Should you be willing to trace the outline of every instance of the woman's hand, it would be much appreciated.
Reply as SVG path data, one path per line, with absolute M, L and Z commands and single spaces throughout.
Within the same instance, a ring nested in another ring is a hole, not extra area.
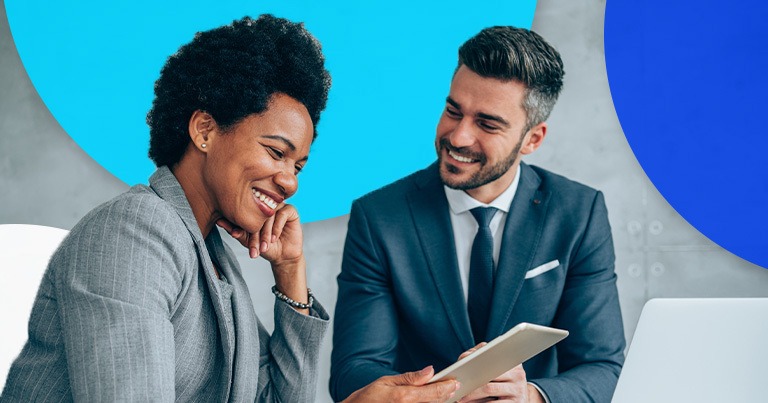
M 303 254 L 303 236 L 297 210 L 291 204 L 284 204 L 277 209 L 276 214 L 267 219 L 258 234 L 251 234 L 224 218 L 219 219 L 216 223 L 249 250 L 250 257 L 255 258 L 260 255 L 274 265 L 280 266 L 287 263 L 300 261 Z
M 290 298 L 301 303 L 308 303 L 308 291 L 306 279 L 306 264 L 303 253 L 303 236 L 298 213 L 293 205 L 285 204 L 279 207 L 274 215 L 266 220 L 260 232 L 256 234 L 248 233 L 224 218 L 218 220 L 216 224 L 221 227 L 242 244 L 249 249 L 251 258 L 255 258 L 260 255 L 271 263 L 277 289 Z M 295 309 L 301 313 L 309 315 L 309 309 Z
M 390 376 L 385 376 L 358 390 L 341 403 L 349 403 L 402 402 L 444 402 L 451 398 L 460 387 L 459 381 L 451 380 L 444 380 L 429 384 L 426 383 L 434 376 L 434 368 L 430 366 L 419 371 Z

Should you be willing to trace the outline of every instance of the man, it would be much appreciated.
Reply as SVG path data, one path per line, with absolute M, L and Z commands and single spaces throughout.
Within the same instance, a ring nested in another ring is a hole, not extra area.
M 624 338 L 614 271 L 614 252 L 603 194 L 548 171 L 521 163 L 521 156 L 531 154 L 542 144 L 547 132 L 546 120 L 562 88 L 563 66 L 557 51 L 532 31 L 510 27 L 486 28 L 459 48 L 459 61 L 438 127 L 435 143 L 439 161 L 424 169 L 353 202 L 343 259 L 335 319 L 330 390 L 336 401 L 381 377 L 433 365 L 436 372 L 455 362 L 462 352 L 500 335 L 522 321 L 567 329 L 570 337 L 469 395 L 468 400 L 491 400 L 569 402 L 610 401 L 623 360 Z

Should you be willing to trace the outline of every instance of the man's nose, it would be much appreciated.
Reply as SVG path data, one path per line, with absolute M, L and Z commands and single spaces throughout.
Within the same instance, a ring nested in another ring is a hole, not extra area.
M 475 135 L 471 119 L 465 118 L 459 122 L 451 133 L 449 139 L 452 146 L 456 148 L 469 147 L 473 145 L 476 141 Z

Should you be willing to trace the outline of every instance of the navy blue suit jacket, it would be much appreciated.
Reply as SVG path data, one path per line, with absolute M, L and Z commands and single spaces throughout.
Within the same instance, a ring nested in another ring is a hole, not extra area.
M 455 362 L 460 354 L 474 345 L 456 258 L 448 203 L 435 163 L 427 168 L 356 200 L 352 206 L 341 272 L 338 278 L 339 292 L 335 316 L 330 391 L 337 402 L 381 376 L 416 370 L 432 364 L 437 372 Z M 521 180 L 506 220 L 495 280 L 488 332 L 489 341 L 522 321 L 570 330 L 570 337 L 523 364 L 527 378 L 543 389 L 552 402 L 609 402 L 623 362 L 625 344 L 614 270 L 614 253 L 607 213 L 602 193 L 537 167 L 521 164 Z M 554 260 L 559 260 L 559 267 L 525 280 L 527 271 Z

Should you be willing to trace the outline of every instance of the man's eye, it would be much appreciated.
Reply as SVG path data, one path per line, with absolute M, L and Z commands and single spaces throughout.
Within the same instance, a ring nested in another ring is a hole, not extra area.
M 498 127 L 484 123 L 485 122 L 480 122 L 479 125 L 481 128 L 487 131 L 494 131 L 498 129 Z
M 303 167 L 303 166 L 298 164 L 296 165 L 295 166 L 295 174 L 297 175 L 302 171 Z
M 450 108 L 446 108 L 446 114 L 452 117 L 458 117 L 460 116 L 459 112 L 456 111 Z

